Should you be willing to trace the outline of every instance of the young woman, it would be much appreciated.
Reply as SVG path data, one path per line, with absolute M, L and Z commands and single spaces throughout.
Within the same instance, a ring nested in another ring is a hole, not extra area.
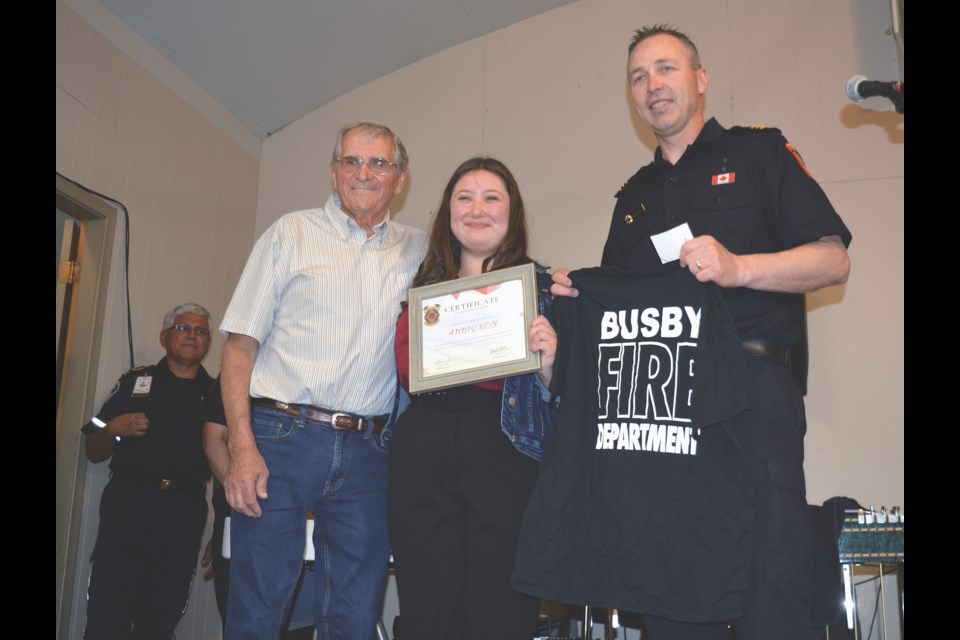
M 510 582 L 522 514 L 534 485 L 544 438 L 550 433 L 554 412 L 548 389 L 556 348 L 556 334 L 548 321 L 550 276 L 538 267 L 538 293 L 540 314 L 532 323 L 528 338 L 530 350 L 541 352 L 540 372 L 414 395 L 410 407 L 399 418 L 390 447 L 389 523 L 401 612 L 400 636 L 418 640 L 528 640 L 535 634 L 539 599 L 513 591 Z M 414 281 L 414 287 L 461 278 L 532 262 L 527 255 L 527 234 L 523 204 L 516 181 L 505 165 L 491 158 L 473 158 L 460 165 L 449 180 L 431 231 L 427 253 Z M 397 326 L 397 357 L 401 384 L 406 388 L 409 377 L 408 316 L 405 309 Z

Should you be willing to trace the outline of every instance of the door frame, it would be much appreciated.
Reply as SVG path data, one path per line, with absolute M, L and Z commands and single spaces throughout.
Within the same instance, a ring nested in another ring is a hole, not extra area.
M 82 449 L 80 426 L 94 414 L 102 335 L 107 305 L 107 293 L 118 213 L 118 209 L 104 200 L 84 190 L 57 173 L 56 178 L 56 208 L 81 221 L 79 252 L 80 278 L 73 291 L 73 317 L 64 365 L 63 379 L 56 421 L 57 435 L 56 474 L 57 495 L 56 499 L 57 637 L 65 640 L 70 632 L 71 603 L 75 602 L 78 546 L 83 505 L 86 464 Z

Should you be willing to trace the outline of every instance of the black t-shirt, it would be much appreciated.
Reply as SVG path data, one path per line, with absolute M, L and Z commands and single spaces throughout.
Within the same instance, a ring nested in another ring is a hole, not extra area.
M 716 285 L 699 283 L 690 273 L 673 265 L 652 278 L 605 268 L 580 270 L 569 274 L 581 295 L 553 301 L 559 340 L 553 387 L 561 397 L 553 437 L 548 441 L 538 480 L 523 519 L 513 584 L 520 591 L 560 601 L 610 607 L 699 623 L 739 616 L 746 587 L 752 517 L 749 477 L 725 422 L 748 408 L 742 349 L 726 305 Z
M 196 376 L 191 379 L 178 378 L 170 371 L 165 358 L 155 365 L 132 369 L 122 376 L 95 417 L 104 424 L 121 414 L 143 412 L 150 422 L 147 432 L 143 437 L 123 438 L 115 444 L 110 464 L 110 470 L 127 472 L 150 478 L 165 478 L 177 481 L 206 481 L 210 476 L 210 469 L 202 447 L 201 407 L 204 395 L 214 381 L 201 366 Z M 98 428 L 92 421 L 82 429 L 87 436 Z

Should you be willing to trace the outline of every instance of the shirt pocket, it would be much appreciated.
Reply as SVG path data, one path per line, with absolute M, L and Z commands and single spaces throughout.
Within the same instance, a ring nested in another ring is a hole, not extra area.
M 408 300 L 408 291 L 412 286 L 413 274 L 401 270 L 390 273 L 387 279 L 387 290 L 385 293 L 393 296 L 397 303 Z
M 691 194 L 687 207 L 689 212 L 688 221 L 694 236 L 709 235 L 714 237 L 729 250 L 734 253 L 740 253 L 748 246 L 756 232 L 760 212 L 756 191 L 747 183 L 734 183 L 696 188 Z

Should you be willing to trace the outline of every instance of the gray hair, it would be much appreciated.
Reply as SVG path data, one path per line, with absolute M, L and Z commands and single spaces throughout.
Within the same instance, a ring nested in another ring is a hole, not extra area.
M 198 304 L 192 303 L 187 303 L 177 306 L 172 309 L 164 316 L 162 330 L 166 330 L 172 327 L 177 316 L 187 313 L 190 313 L 210 319 L 210 313 L 205 308 Z
M 343 126 L 339 131 L 331 161 L 332 165 L 339 160 L 342 148 L 342 140 L 349 133 L 357 131 L 367 134 L 369 140 L 381 137 L 390 137 L 394 142 L 396 151 L 394 160 L 400 173 L 406 170 L 409 162 L 409 158 L 406 149 L 399 137 L 386 126 L 371 122 L 360 122 Z

